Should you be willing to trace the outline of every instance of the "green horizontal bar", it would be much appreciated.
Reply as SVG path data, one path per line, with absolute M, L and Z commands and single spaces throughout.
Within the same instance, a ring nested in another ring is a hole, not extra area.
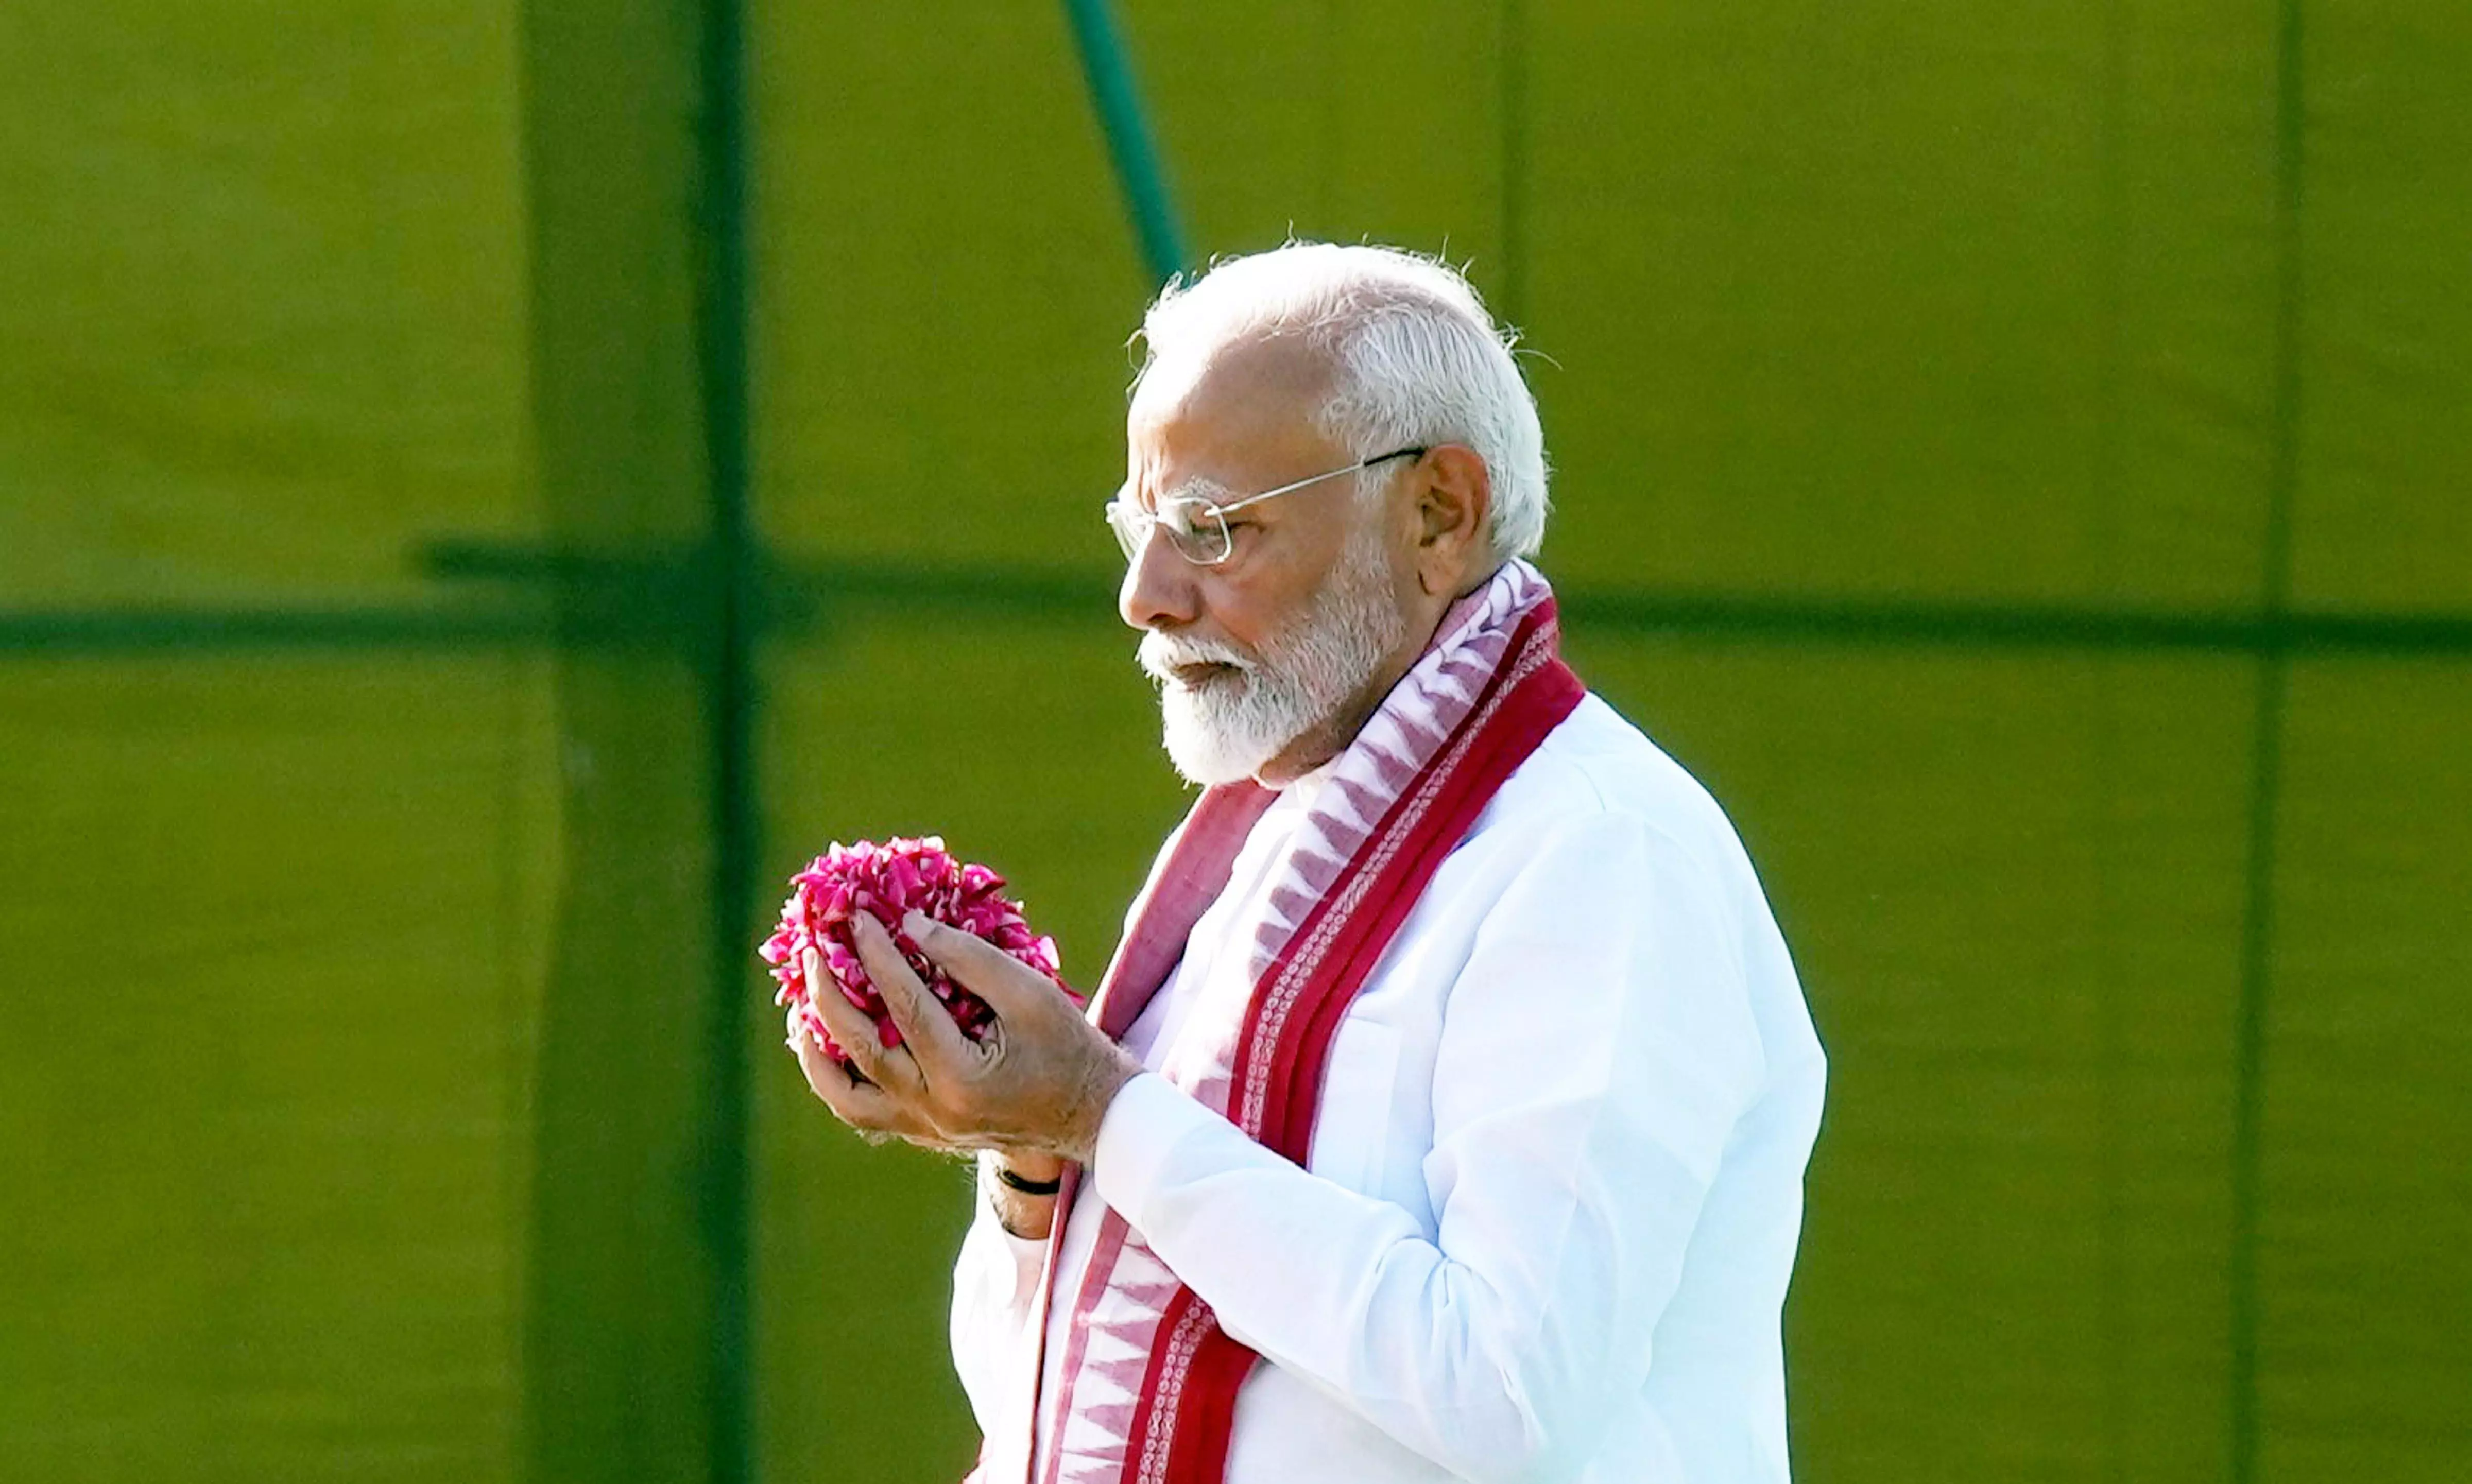
M 302 648 L 436 648 L 459 645 L 660 646 L 705 642 L 710 607 L 702 596 L 721 570 L 701 547 L 668 554 L 609 555 L 447 542 L 425 554 L 428 571 L 460 586 L 514 588 L 520 598 L 465 607 L 240 609 L 128 608 L 74 612 L 0 612 L 0 655 L 170 649 Z M 2232 654 L 2472 656 L 2472 617 L 2397 613 L 2238 613 L 2017 604 L 1661 594 L 1572 586 L 1560 595 L 1565 620 L 1580 631 L 1731 640 L 1905 647 L 2106 651 L 2190 651 Z M 760 556 L 750 564 L 757 626 L 766 638 L 792 639 L 820 633 L 836 611 L 924 607 L 963 617 L 1036 616 L 1111 623 L 1116 570 L 874 562 L 793 563 Z
M 2218 613 L 1985 603 L 1664 596 L 1577 589 L 1561 597 L 1564 618 L 1575 626 L 1694 636 L 1873 644 L 2104 650 L 2193 650 L 2247 654 L 2285 653 L 2472 654 L 2472 619 L 2385 613 Z
M 56 612 L 0 612 L 0 655 L 211 649 L 227 650 L 313 648 L 496 648 L 559 642 L 561 636 L 557 615 L 544 611 L 429 608 L 190 609 L 151 607 Z

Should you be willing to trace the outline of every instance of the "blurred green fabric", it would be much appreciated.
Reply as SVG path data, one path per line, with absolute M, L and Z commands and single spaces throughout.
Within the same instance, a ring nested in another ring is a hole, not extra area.
M 944 1283 L 970 1196 L 961 1168 L 842 1133 L 794 1073 L 754 953 L 772 884 L 830 839 L 933 831 L 1006 872 L 1086 983 L 1182 794 L 1158 753 L 1096 506 L 1121 476 L 1121 403 L 1147 283 L 1058 5 L 749 6 L 751 498 L 768 574 L 754 726 L 762 837 L 741 980 L 713 982 L 713 720 L 693 544 L 711 519 L 695 320 L 706 278 L 695 5 L 94 2 L 0 13 L 0 1481 L 699 1480 L 711 1476 L 717 1278 L 749 1263 L 756 1477 L 888 1483 L 957 1478 L 975 1436 L 944 1354 Z M 1573 663 L 1716 790 L 1743 830 L 1797 954 L 1834 1071 L 1788 1333 L 1797 1472 L 1811 1481 L 2458 1481 L 2472 1454 L 2472 11 L 2455 3 L 1640 6 L 1614 0 L 1130 0 L 1123 15 L 1189 237 L 1211 254 L 1316 235 L 1446 252 L 1526 334 L 1559 506 L 1542 563 L 1568 595 Z M 708 1038 L 721 996 L 745 997 L 752 1230 L 712 1218 Z M 2291 617 L 2365 624 L 2344 643 L 2285 643 Z

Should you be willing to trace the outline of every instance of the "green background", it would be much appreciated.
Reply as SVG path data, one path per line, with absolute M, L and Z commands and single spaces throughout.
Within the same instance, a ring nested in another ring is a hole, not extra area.
M 827 839 L 934 830 L 1008 872 L 1085 982 L 1182 795 L 1159 757 L 1095 506 L 1118 476 L 1127 336 L 1151 288 L 1060 5 L 415 0 L 36 0 L 0 9 L 0 1480 L 943 1480 L 975 1442 L 943 1352 L 944 1282 L 969 1196 L 960 1168 L 840 1133 L 781 1054 L 753 948 L 779 880 Z M 1137 0 L 1122 20 L 1196 257 L 1312 234 L 1448 252 L 1524 332 L 1558 479 L 1548 548 L 1581 671 L 1718 791 L 1763 867 L 1833 1061 L 1789 1327 L 1795 1454 L 1805 1480 L 2459 1480 L 2472 1468 L 2472 12 L 2450 0 L 1652 5 L 1623 0 Z

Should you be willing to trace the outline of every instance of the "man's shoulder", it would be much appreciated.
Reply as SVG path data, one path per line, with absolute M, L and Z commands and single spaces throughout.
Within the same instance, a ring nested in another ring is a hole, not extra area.
M 1603 818 L 1628 825 L 1697 858 L 1713 874 L 1729 874 L 1743 851 L 1730 821 L 1709 791 L 1647 735 L 1591 691 L 1504 784 L 1470 834 L 1470 842 L 1491 831 L 1507 831 L 1515 836 L 1548 833 Z

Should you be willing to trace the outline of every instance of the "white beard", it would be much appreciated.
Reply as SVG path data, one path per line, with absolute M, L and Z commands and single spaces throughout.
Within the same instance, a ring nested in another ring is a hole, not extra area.
M 1387 555 L 1378 523 L 1368 521 L 1351 535 L 1331 575 L 1304 614 L 1265 642 L 1258 655 L 1228 644 L 1151 631 L 1141 642 L 1137 658 L 1160 689 L 1165 748 L 1180 775 L 1204 787 L 1249 778 L 1308 731 L 1325 721 L 1363 688 L 1406 637 L 1406 624 L 1390 593 Z M 1235 668 L 1189 687 L 1176 676 L 1174 666 L 1220 663 Z

